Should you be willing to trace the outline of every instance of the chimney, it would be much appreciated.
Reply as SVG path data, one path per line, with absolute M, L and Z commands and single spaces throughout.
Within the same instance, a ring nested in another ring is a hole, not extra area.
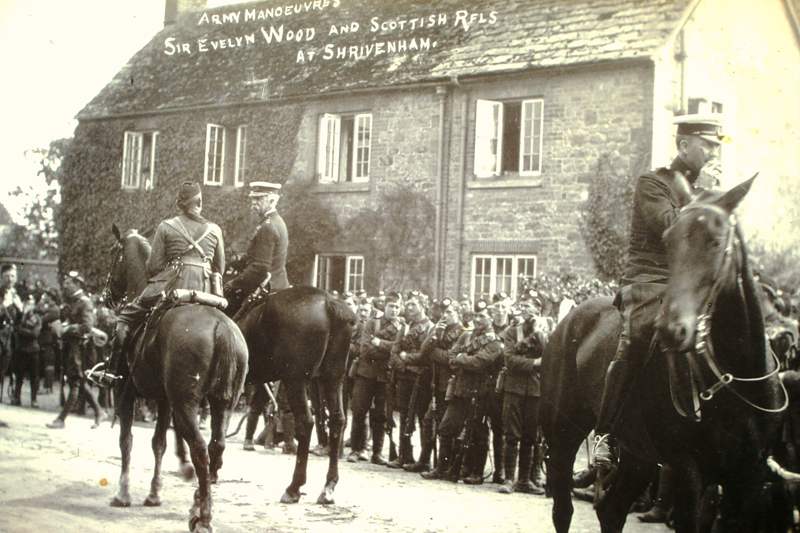
M 175 23 L 179 17 L 189 12 L 196 11 L 201 11 L 207 8 L 207 0 L 165 0 L 165 10 L 164 27 L 169 26 Z

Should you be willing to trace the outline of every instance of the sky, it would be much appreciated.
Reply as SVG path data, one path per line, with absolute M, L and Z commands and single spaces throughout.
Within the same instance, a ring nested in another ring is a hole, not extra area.
M 44 182 L 37 174 L 36 158 L 28 153 L 32 149 L 47 147 L 52 140 L 72 136 L 77 123 L 74 117 L 104 86 L 113 76 L 163 26 L 164 0 L 0 0 L 0 69 L 4 74 L 4 82 L 0 86 L 0 99 L 5 125 L 0 131 L 0 158 L 4 165 L 4 174 L 0 182 L 0 202 L 7 206 L 13 217 L 18 217 L 19 203 L 8 197 L 8 193 L 20 186 L 42 187 Z

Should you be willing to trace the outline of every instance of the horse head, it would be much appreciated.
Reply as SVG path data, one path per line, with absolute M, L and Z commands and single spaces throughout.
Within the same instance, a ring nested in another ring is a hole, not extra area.
M 106 299 L 110 306 L 115 307 L 132 299 L 142 290 L 147 281 L 146 268 L 146 262 L 150 252 L 150 245 L 146 238 L 133 229 L 122 233 L 114 223 L 111 230 L 115 237 L 115 242 L 112 246 L 111 251 L 113 258 L 111 267 L 104 291 L 106 295 Z
M 694 347 L 699 329 L 703 327 L 703 318 L 709 318 L 716 299 L 722 290 L 736 282 L 740 258 L 735 255 L 742 245 L 738 240 L 736 221 L 733 212 L 748 192 L 756 176 L 724 193 L 705 192 L 695 198 L 683 208 L 672 226 L 666 230 L 663 237 L 667 252 L 669 271 L 669 277 L 658 327 L 662 346 L 676 352 L 686 352 Z

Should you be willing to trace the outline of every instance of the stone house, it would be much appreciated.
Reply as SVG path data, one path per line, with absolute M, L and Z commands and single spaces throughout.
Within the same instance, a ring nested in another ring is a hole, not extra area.
M 372 2 L 357 0 L 268 1 L 206 8 L 203 1 L 167 0 L 165 26 L 78 115 L 77 148 L 67 172 L 64 202 L 77 217 L 61 231 L 65 242 L 76 239 L 75 258 L 90 251 L 93 235 L 82 232 L 79 222 L 103 220 L 112 212 L 140 227 L 169 213 L 176 184 L 186 179 L 201 180 L 225 232 L 243 233 L 248 210 L 243 185 L 258 179 L 307 182 L 311 193 L 334 211 L 343 228 L 363 209 L 382 210 L 387 191 L 406 187 L 430 202 L 432 224 L 420 222 L 407 239 L 430 254 L 430 270 L 407 276 L 396 270 L 403 262 L 377 264 L 374 249 L 397 244 L 371 241 L 383 232 L 350 231 L 316 249 L 306 279 L 291 280 L 339 290 L 422 287 L 436 295 L 517 293 L 519 279 L 541 273 L 572 272 L 591 275 L 595 268 L 580 231 L 580 213 L 591 184 L 602 171 L 629 180 L 640 169 L 668 163 L 673 152 L 671 118 L 680 112 L 722 111 L 741 127 L 743 142 L 725 148 L 725 164 L 736 170 L 742 146 L 767 138 L 754 159 L 763 173 L 767 167 L 778 181 L 789 179 L 800 163 L 798 153 L 786 153 L 779 140 L 798 133 L 800 60 L 797 10 L 791 0 L 603 0 L 459 0 Z M 779 101 L 787 115 L 761 118 L 755 103 Z M 739 42 L 730 29 L 746 25 L 750 36 L 771 36 L 769 43 Z M 780 86 L 758 74 L 777 72 L 787 81 Z M 69 189 L 71 180 L 87 185 Z

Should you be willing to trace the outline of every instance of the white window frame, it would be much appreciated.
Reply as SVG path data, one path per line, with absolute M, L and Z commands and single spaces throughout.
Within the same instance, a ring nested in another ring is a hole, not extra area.
M 207 129 L 205 153 L 204 178 L 204 185 L 222 186 L 224 182 L 226 130 L 223 126 L 217 124 L 207 123 Z M 216 159 L 217 153 L 216 147 L 219 143 L 220 132 L 221 134 L 221 148 L 219 166 Z M 216 132 L 214 149 L 213 154 L 209 152 L 211 147 L 212 132 Z M 219 176 L 209 175 L 209 163 L 211 163 L 211 170 L 219 168 Z
M 345 261 L 344 290 L 354 292 L 363 289 L 366 262 L 363 255 L 353 254 L 321 253 L 315 255 L 312 273 L 312 285 L 319 288 L 318 277 L 320 269 L 320 261 L 327 260 L 338 257 L 343 257 Z M 328 287 L 331 285 L 330 274 L 330 266 L 327 264 L 326 273 L 326 278 L 324 281 L 324 287 Z M 360 264 L 360 272 L 353 273 L 354 267 L 353 263 Z M 351 277 L 354 277 L 357 282 L 360 278 L 360 285 L 357 283 L 351 283 Z
M 236 154 L 234 176 L 234 186 L 239 187 L 243 186 L 245 181 L 246 163 L 246 150 L 248 126 L 246 125 L 241 125 L 237 127 L 236 138 Z
M 353 135 L 353 156 L 352 167 L 353 171 L 352 182 L 367 182 L 369 179 L 371 163 L 372 116 L 370 113 L 355 114 L 354 120 Z M 363 174 L 360 172 L 359 149 L 366 149 L 366 160 L 363 164 L 366 166 L 366 170 Z M 366 135 L 366 143 L 360 137 L 360 124 L 365 123 Z
M 530 254 L 483 254 L 475 254 L 472 256 L 470 276 L 470 293 L 473 300 L 477 300 L 479 296 L 476 280 L 478 261 L 489 260 L 489 287 L 486 292 L 489 296 L 499 292 L 497 284 L 498 278 L 498 260 L 511 260 L 511 281 L 509 294 L 512 298 L 516 298 L 519 292 L 519 261 L 532 259 L 534 263 L 533 274 L 535 278 L 538 267 L 538 260 L 536 255 Z
M 143 131 L 125 131 L 123 138 L 123 153 L 121 179 L 121 185 L 123 189 L 135 190 L 143 186 L 144 190 L 152 190 L 155 185 L 156 174 L 155 169 L 155 161 L 158 131 L 147 132 Z M 142 157 L 148 157 L 150 173 L 146 176 L 142 176 Z M 145 136 L 151 136 L 149 154 L 143 154 Z
M 326 113 L 320 116 L 318 136 L 317 165 L 318 182 L 328 184 L 345 182 L 360 183 L 368 182 L 370 178 L 372 149 L 371 144 L 373 133 L 373 118 L 372 113 L 340 114 Z M 350 161 L 351 175 L 347 176 L 341 175 L 342 157 L 342 120 L 344 116 L 353 118 L 353 126 L 352 139 L 349 145 L 351 149 Z M 366 156 L 359 160 L 360 151 L 365 152 Z M 366 133 L 361 136 L 362 128 Z
M 509 102 L 496 100 L 476 99 L 473 172 L 476 178 L 483 179 L 497 177 L 503 174 L 502 163 L 503 157 L 505 105 Z M 520 101 L 520 115 L 518 157 L 516 172 L 519 176 L 540 176 L 542 171 L 544 128 L 544 98 L 528 98 Z M 537 168 L 523 169 L 524 156 L 536 154 L 536 148 L 539 156 Z M 526 144 L 526 130 L 529 126 L 533 128 L 532 134 L 528 136 L 531 140 Z M 538 121 L 535 120 L 537 105 L 540 110 Z M 537 146 L 535 141 L 537 128 L 539 133 Z M 529 118 L 531 111 L 534 116 Z M 530 105 L 530 111 L 526 111 Z
M 541 175 L 543 148 L 543 128 L 544 106 L 544 100 L 540 98 L 538 99 L 526 99 L 521 102 L 520 129 L 520 140 L 518 170 L 521 176 L 537 176 Z M 538 167 L 527 170 L 523 168 L 523 163 L 526 149 L 530 149 L 531 158 L 535 153 L 533 148 L 538 148 Z M 525 130 L 528 124 L 525 111 L 526 105 L 530 105 L 534 116 L 529 120 L 535 132 L 530 135 L 531 139 L 530 146 L 526 146 Z M 535 140 L 536 123 L 534 122 L 536 117 L 536 107 L 537 103 L 540 107 L 538 126 L 538 131 L 539 135 L 538 142 L 538 147 L 534 146 Z

